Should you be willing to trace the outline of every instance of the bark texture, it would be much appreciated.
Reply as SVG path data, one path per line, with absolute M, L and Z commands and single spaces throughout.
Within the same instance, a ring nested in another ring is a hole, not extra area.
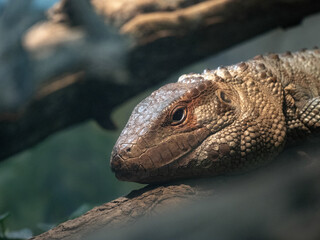
M 35 79 L 32 88 L 27 88 L 24 99 L 18 99 L 10 108 L 0 108 L 0 140 L 1 144 L 0 159 L 2 160 L 39 142 L 52 133 L 89 119 L 94 119 L 106 129 L 111 129 L 115 126 L 110 120 L 110 115 L 113 109 L 136 94 L 161 81 L 182 67 L 209 56 L 233 45 L 276 27 L 287 27 L 298 23 L 306 16 L 319 11 L 320 2 L 311 0 L 305 1 L 301 0 L 291 1 L 284 0 L 272 1 L 211 0 L 205 1 L 177 0 L 173 1 L 130 0 L 108 1 L 91 0 L 95 10 L 109 26 L 108 28 L 90 9 L 85 1 L 64 0 L 49 12 L 49 20 L 40 22 L 27 32 L 24 42 L 7 49 L 18 50 L 27 56 L 23 64 L 20 60 L 21 54 L 13 54 L 13 59 L 22 66 L 31 66 L 24 69 L 22 76 Z M 10 79 L 15 82 L 20 77 L 13 74 Z M 11 30 L 15 27 L 21 30 L 20 24 L 6 29 Z M 115 31 L 109 31 L 112 25 Z
M 66 222 L 49 231 L 32 239 L 85 239 L 90 237 L 95 232 L 100 231 L 106 227 L 115 228 L 127 226 L 136 222 L 140 218 L 146 216 L 153 216 L 158 214 L 166 209 L 169 209 L 170 207 L 184 203 L 201 195 L 197 190 L 197 189 L 185 184 L 180 184 L 176 185 L 156 186 L 151 186 L 132 192 L 127 197 L 121 197 L 115 200 L 97 207 L 96 207 L 78 218 Z
M 260 170 L 237 176 L 226 176 L 210 179 L 190 180 L 178 183 L 174 183 L 158 186 L 148 186 L 144 188 L 93 209 L 78 218 L 63 223 L 49 231 L 33 238 L 34 240 L 59 239 L 187 239 L 248 239 L 295 239 L 312 240 L 319 239 L 320 233 L 318 225 L 320 218 L 320 178 L 319 151 L 314 151 L 315 144 L 299 150 L 289 150 L 281 155 L 278 162 Z M 307 153 L 306 148 L 313 154 Z

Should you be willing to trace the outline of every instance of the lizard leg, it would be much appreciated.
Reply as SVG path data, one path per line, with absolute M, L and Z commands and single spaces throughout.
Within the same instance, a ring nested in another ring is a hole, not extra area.
M 320 133 L 320 97 L 315 97 L 311 99 L 304 105 L 304 106 L 300 112 L 300 118 L 301 120 L 309 130 L 313 133 Z

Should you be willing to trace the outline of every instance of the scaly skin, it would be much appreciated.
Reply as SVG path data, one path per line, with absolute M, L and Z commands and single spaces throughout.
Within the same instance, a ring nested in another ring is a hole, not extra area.
M 288 52 L 281 55 L 272 54 L 265 56 L 257 56 L 252 60 L 212 71 L 207 69 L 201 74 L 187 74 L 180 77 L 177 83 L 168 84 L 153 93 L 139 104 L 134 110 L 127 124 L 121 134 L 112 152 L 111 161 L 111 168 L 119 179 L 144 183 L 152 183 L 181 178 L 202 177 L 211 176 L 253 168 L 262 165 L 275 157 L 289 143 L 318 133 L 320 128 L 320 50 L 309 51 L 293 53 Z

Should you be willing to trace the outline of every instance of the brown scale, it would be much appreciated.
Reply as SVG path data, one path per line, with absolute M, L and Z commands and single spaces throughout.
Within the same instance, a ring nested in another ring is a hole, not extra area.
M 320 82 L 320 50 L 306 50 L 296 53 L 287 52 L 283 54 L 258 55 L 251 60 L 228 67 L 221 67 L 216 70 L 206 70 L 201 74 L 187 74 L 180 77 L 179 82 L 166 85 L 158 90 L 136 107 L 126 127 L 123 131 L 113 150 L 111 160 L 111 167 L 119 179 L 146 183 L 166 181 L 173 179 L 210 176 L 258 167 L 267 162 L 279 153 L 286 144 L 319 132 L 320 126 Z

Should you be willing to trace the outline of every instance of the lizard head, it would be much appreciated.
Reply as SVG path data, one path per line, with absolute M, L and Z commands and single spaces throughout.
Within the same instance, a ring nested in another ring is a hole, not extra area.
M 111 168 L 119 179 L 144 183 L 161 182 L 173 179 L 212 175 L 212 171 L 220 171 L 224 165 L 219 166 L 219 162 L 234 152 L 232 147 L 237 145 L 235 138 L 228 144 L 226 139 L 242 129 L 236 128 L 230 131 L 230 126 L 234 124 L 241 111 L 240 97 L 232 85 L 225 82 L 217 76 L 213 79 L 206 79 L 204 75 L 196 74 L 182 75 L 178 82 L 165 85 L 153 93 L 136 106 L 127 124 L 123 130 L 113 149 L 111 156 Z

